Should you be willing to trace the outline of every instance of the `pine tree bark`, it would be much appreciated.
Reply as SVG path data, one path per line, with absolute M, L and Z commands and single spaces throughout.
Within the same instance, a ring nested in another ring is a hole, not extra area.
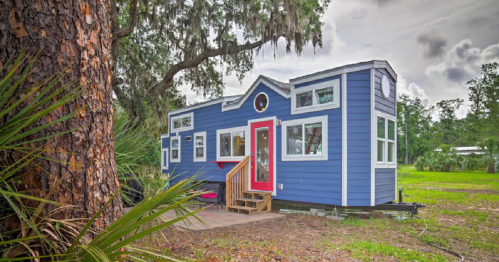
M 39 144 L 46 149 L 45 156 L 63 162 L 49 161 L 41 161 L 39 167 L 31 169 L 22 179 L 21 190 L 34 190 L 35 195 L 42 196 L 46 193 L 57 178 L 65 177 L 62 186 L 58 187 L 52 199 L 63 204 L 74 205 L 79 208 L 55 214 L 57 218 L 73 218 L 90 217 L 103 207 L 106 203 L 119 188 L 114 153 L 114 128 L 112 102 L 111 40 L 110 1 L 106 0 L 4 0 L 0 2 L 0 65 L 5 64 L 11 56 L 16 57 L 24 47 L 31 57 L 38 53 L 38 65 L 24 85 L 29 86 L 39 81 L 62 71 L 67 73 L 60 81 L 61 86 L 68 83 L 74 83 L 66 92 L 81 86 L 83 94 L 80 98 L 41 120 L 37 125 L 42 125 L 72 112 L 77 112 L 77 117 L 62 124 L 55 125 L 35 135 L 40 137 L 77 128 L 77 130 Z M 118 196 L 103 212 L 96 226 L 104 227 L 122 214 L 121 200 Z

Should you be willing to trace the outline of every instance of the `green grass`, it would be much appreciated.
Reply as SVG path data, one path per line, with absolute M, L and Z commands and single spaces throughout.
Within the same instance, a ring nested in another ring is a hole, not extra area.
M 499 215 L 494 210 L 499 209 L 499 174 L 489 174 L 484 171 L 466 172 L 455 171 L 451 172 L 440 172 L 420 171 L 406 166 L 398 169 L 398 185 L 406 189 L 404 194 L 410 195 L 403 200 L 407 202 L 421 202 L 428 206 L 422 210 L 428 223 L 428 232 L 422 237 L 425 241 L 462 252 L 477 256 L 484 255 L 491 257 L 499 257 L 499 235 L 496 228 L 499 223 Z M 415 222 L 422 225 L 421 221 Z
M 357 241 L 343 245 L 341 248 L 346 250 L 350 250 L 354 258 L 360 259 L 364 261 L 378 260 L 377 256 L 381 255 L 385 257 L 390 257 L 394 258 L 399 261 L 448 261 L 448 257 L 441 254 L 424 253 L 404 248 L 398 247 L 382 242 L 378 242 L 366 240 L 361 241 Z

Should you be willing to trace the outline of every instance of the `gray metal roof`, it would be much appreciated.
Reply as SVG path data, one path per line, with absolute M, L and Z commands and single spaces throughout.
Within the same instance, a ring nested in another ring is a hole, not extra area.
M 279 88 L 283 91 L 287 93 L 290 93 L 290 84 L 288 83 L 284 83 L 268 77 L 263 75 L 261 75 L 261 77 L 273 83 Z

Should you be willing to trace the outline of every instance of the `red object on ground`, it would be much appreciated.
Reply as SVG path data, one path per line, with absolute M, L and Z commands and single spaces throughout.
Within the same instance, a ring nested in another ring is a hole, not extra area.
M 215 193 L 207 193 L 209 194 L 204 194 L 199 197 L 204 198 L 211 198 L 215 199 L 217 196 L 217 194 Z

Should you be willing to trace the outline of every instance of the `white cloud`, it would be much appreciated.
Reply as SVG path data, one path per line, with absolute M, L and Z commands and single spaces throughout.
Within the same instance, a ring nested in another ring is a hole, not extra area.
M 406 94 L 407 95 L 412 99 L 419 98 L 423 100 L 427 100 L 430 102 L 429 98 L 426 94 L 424 90 L 415 83 L 411 83 L 408 85 L 406 79 L 400 76 L 399 76 L 397 81 L 397 85 L 398 95 Z
M 462 84 L 472 78 L 480 74 L 481 64 L 499 61 L 499 43 L 497 44 L 491 45 L 482 50 L 477 47 L 473 47 L 471 39 L 463 39 L 449 50 L 444 58 L 441 62 L 433 64 L 427 67 L 425 72 L 427 76 L 443 75 L 448 79 Z

